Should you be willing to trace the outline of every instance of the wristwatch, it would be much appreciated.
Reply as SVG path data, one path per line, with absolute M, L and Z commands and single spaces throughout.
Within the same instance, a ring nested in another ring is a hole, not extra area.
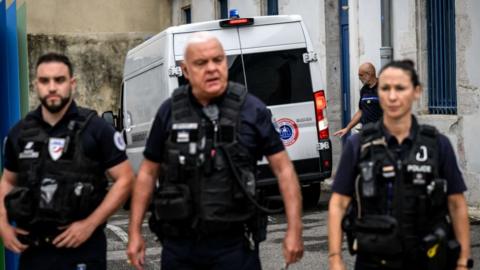
M 474 265 L 474 263 L 473 259 L 469 258 L 469 260 L 468 258 L 466 264 L 457 264 L 457 266 L 464 267 L 469 268 L 467 269 L 472 269 Z

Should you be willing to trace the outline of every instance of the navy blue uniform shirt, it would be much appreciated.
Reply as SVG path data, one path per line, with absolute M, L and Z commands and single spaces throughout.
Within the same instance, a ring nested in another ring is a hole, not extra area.
M 257 159 L 277 153 L 285 149 L 283 144 L 279 136 L 272 123 L 271 114 L 263 102 L 251 94 L 247 94 L 245 101 L 241 108 L 240 115 L 240 127 L 237 128 L 237 137 L 240 143 L 249 150 L 250 154 Z M 172 104 L 171 99 L 167 99 L 160 107 L 154 120 L 144 151 L 144 155 L 148 160 L 159 163 L 163 162 L 163 155 L 165 144 L 172 126 L 171 117 L 171 110 Z M 201 112 L 201 106 L 192 95 L 189 88 L 189 94 L 190 100 L 200 114 L 207 119 Z M 213 103 L 221 102 L 223 96 L 213 101 Z
M 355 180 L 359 172 L 358 168 L 358 164 L 360 153 L 360 134 L 354 134 L 348 138 L 343 151 L 332 188 L 333 192 L 352 197 L 355 190 Z M 446 179 L 447 183 L 447 195 L 466 192 L 466 186 L 456 160 L 456 157 L 451 144 L 447 137 L 441 133 L 437 135 L 439 164 L 438 167 L 440 177 Z M 395 158 L 403 159 L 406 155 L 413 145 L 413 137 L 418 126 L 414 116 L 409 136 L 400 145 L 395 137 L 388 133 L 383 126 L 383 130 L 388 147 L 394 153 L 400 154 Z
M 118 135 L 115 136 L 116 131 L 113 127 L 98 116 L 93 116 L 82 133 L 83 145 L 86 156 L 100 163 L 104 171 L 126 160 L 127 158 L 124 148 L 125 143 L 119 142 L 115 143 L 115 139 L 123 138 Z M 76 119 L 79 115 L 76 103 L 72 102 L 62 119 L 56 124 L 52 126 L 43 120 L 40 106 L 29 114 L 38 120 L 46 132 L 52 137 L 65 132 L 70 121 Z M 19 153 L 18 144 L 18 139 L 20 128 L 19 122 L 10 130 L 5 144 L 4 167 L 10 171 L 14 172 L 18 172 L 18 157 Z
M 366 83 L 361 89 L 360 94 L 359 108 L 362 112 L 360 122 L 364 125 L 370 122 L 375 122 L 379 120 L 383 116 L 383 111 L 380 106 L 377 89 L 378 82 L 377 84 L 370 88 Z

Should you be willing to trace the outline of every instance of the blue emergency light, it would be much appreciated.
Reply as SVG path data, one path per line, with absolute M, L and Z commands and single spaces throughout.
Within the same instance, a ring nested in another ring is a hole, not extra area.
M 240 18 L 239 13 L 237 9 L 231 9 L 229 12 L 229 18 Z

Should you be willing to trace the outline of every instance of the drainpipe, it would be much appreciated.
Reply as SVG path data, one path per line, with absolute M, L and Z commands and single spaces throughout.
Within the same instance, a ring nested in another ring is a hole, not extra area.
M 393 57 L 392 37 L 391 24 L 391 0 L 381 0 L 381 44 L 380 53 L 381 67 L 388 63 L 392 61 Z

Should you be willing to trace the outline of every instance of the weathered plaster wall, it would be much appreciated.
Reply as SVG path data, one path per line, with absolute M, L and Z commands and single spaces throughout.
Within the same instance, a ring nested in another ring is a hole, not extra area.
M 480 11 L 480 2 L 475 0 L 455 0 L 456 10 L 456 44 L 457 92 L 458 114 L 462 116 L 461 123 L 457 128 L 461 136 L 459 149 L 462 168 L 469 190 L 467 194 L 470 203 L 480 207 L 480 145 L 477 137 L 480 132 L 480 76 L 478 76 L 480 68 L 480 53 L 478 49 L 480 46 L 480 18 L 478 14 Z
M 30 72 L 30 82 L 33 82 L 36 60 L 40 55 L 49 51 L 54 51 L 64 53 L 70 58 L 75 67 L 75 74 L 78 79 L 77 94 L 77 101 L 82 105 L 93 107 L 100 113 L 107 110 L 115 110 L 118 105 L 124 60 L 127 51 L 151 36 L 163 30 L 171 24 L 171 5 L 170 0 L 144 0 L 140 1 L 120 0 L 104 0 L 100 1 L 90 0 L 77 1 L 71 0 L 24 0 L 27 4 L 27 18 L 28 48 Z M 30 107 L 38 105 L 37 97 L 31 84 Z
M 241 17 L 249 17 L 258 16 L 262 15 L 262 0 L 229 0 L 228 2 L 228 6 L 229 10 L 232 9 L 236 9 L 238 10 Z
M 173 1 L 172 2 L 172 8 L 171 12 L 172 20 L 172 25 L 179 25 L 184 23 L 183 20 L 183 10 L 184 8 L 192 5 L 192 0 L 175 0 Z M 196 18 L 191 18 L 194 19 Z
M 72 0 L 26 0 L 27 4 L 28 31 L 35 34 L 82 33 L 115 32 L 115 33 L 138 32 L 158 32 L 171 23 L 170 0 L 144 0 L 140 1 L 122 0 L 84 0 L 80 1 Z
M 112 110 L 116 111 L 118 104 L 122 80 L 122 75 L 125 56 L 127 51 L 143 41 L 144 34 L 91 34 L 59 35 L 29 34 L 28 38 L 29 50 L 28 55 L 30 71 L 30 79 L 31 85 L 30 89 L 29 102 L 31 108 L 36 107 L 39 103 L 33 84 L 35 72 L 36 61 L 40 55 L 46 52 L 53 51 L 66 54 L 70 59 L 74 66 L 74 75 L 78 80 L 75 98 L 80 105 L 87 106 L 95 109 L 100 113 L 108 110 Z
M 216 19 L 216 0 L 205 0 L 197 1 L 199 0 L 195 1 L 192 1 L 192 21 L 195 22 L 206 21 Z
M 341 66 L 340 59 L 340 44 L 338 7 L 338 0 L 325 0 L 324 6 L 325 14 L 325 58 L 326 66 L 324 74 L 326 77 L 326 87 L 328 90 L 328 118 L 330 126 L 330 134 L 342 128 L 341 118 L 342 114 L 341 99 L 342 99 L 340 70 Z M 334 173 L 337 167 L 342 148 L 341 140 L 332 136 L 331 138 L 332 144 Z M 318 25 L 322 25 L 321 21 Z

